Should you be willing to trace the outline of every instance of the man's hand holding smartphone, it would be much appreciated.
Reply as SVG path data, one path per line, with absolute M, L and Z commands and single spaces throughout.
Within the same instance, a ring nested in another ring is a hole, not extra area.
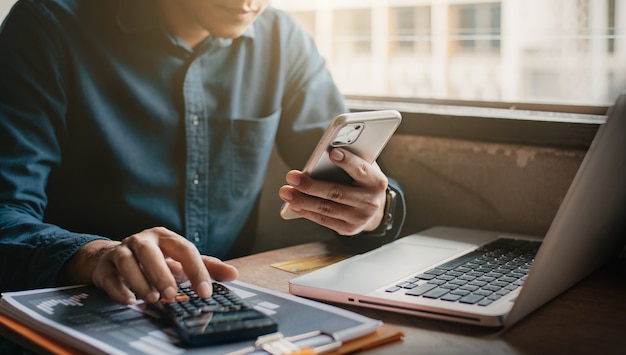
M 293 170 L 288 172 L 286 178 L 288 185 L 280 187 L 279 194 L 284 203 L 280 216 L 286 219 L 302 217 L 334 230 L 341 235 L 351 235 L 375 230 L 383 219 L 387 197 L 387 178 L 375 161 L 399 124 L 401 119 L 400 114 L 395 111 L 376 111 L 341 115 L 336 118 L 320 141 L 303 171 Z
M 341 235 L 354 235 L 364 231 L 375 230 L 382 220 L 386 198 L 387 179 L 380 169 L 377 164 L 369 164 L 355 154 L 340 148 L 334 148 L 330 153 L 330 157 L 354 179 L 354 183 L 350 185 L 340 183 L 314 179 L 298 170 L 289 171 L 286 177 L 288 185 L 281 187 L 279 193 L 282 200 L 288 203 L 292 213 L 334 230 Z

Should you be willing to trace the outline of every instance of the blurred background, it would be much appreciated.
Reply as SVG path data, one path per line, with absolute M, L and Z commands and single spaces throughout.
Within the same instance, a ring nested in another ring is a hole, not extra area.
M 612 104 L 618 93 L 626 88 L 626 0 L 503 0 L 499 1 L 469 0 L 318 0 L 308 1 L 274 0 L 273 5 L 291 12 L 315 38 L 342 92 L 347 95 L 362 95 L 467 100 L 599 105 Z
M 313 35 L 344 95 L 358 95 L 412 98 L 598 105 L 609 105 L 626 86 L 626 0 L 502 0 L 498 1 L 470 0 L 273 0 L 272 4 L 291 13 Z M 0 19 L 4 18 L 16 0 L 0 0 Z

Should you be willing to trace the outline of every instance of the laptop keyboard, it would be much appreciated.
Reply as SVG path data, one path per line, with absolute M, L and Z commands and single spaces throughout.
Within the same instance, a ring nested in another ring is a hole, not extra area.
M 399 292 L 403 291 L 406 295 L 482 306 L 486 306 L 506 295 L 522 285 L 538 250 L 542 242 L 502 238 L 487 244 L 474 251 L 447 262 L 430 270 L 412 277 L 387 289 L 387 292 Z

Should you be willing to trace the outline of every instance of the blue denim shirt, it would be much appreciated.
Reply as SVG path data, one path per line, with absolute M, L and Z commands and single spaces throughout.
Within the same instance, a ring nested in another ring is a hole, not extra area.
M 347 109 L 310 37 L 283 12 L 269 7 L 240 38 L 229 40 L 210 37 L 193 49 L 166 31 L 152 0 L 22 0 L 11 10 L 0 31 L 0 290 L 8 290 L 53 285 L 63 264 L 85 243 L 100 238 L 120 239 L 149 227 L 164 226 L 188 237 L 202 253 L 224 257 L 243 228 L 260 193 L 270 153 L 274 143 L 287 163 L 300 169 L 331 118 Z

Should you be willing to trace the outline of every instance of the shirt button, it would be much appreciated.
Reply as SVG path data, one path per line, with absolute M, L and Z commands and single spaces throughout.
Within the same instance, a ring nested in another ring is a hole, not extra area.
M 197 173 L 196 175 L 194 175 L 192 182 L 194 185 L 198 185 L 200 182 L 200 177 Z
M 192 235 L 194 242 L 196 242 L 196 243 L 200 241 L 199 234 L 198 232 L 194 232 Z
M 198 115 L 194 114 L 193 113 L 190 117 L 190 122 L 191 120 L 192 125 L 196 126 L 199 125 L 199 119 Z

